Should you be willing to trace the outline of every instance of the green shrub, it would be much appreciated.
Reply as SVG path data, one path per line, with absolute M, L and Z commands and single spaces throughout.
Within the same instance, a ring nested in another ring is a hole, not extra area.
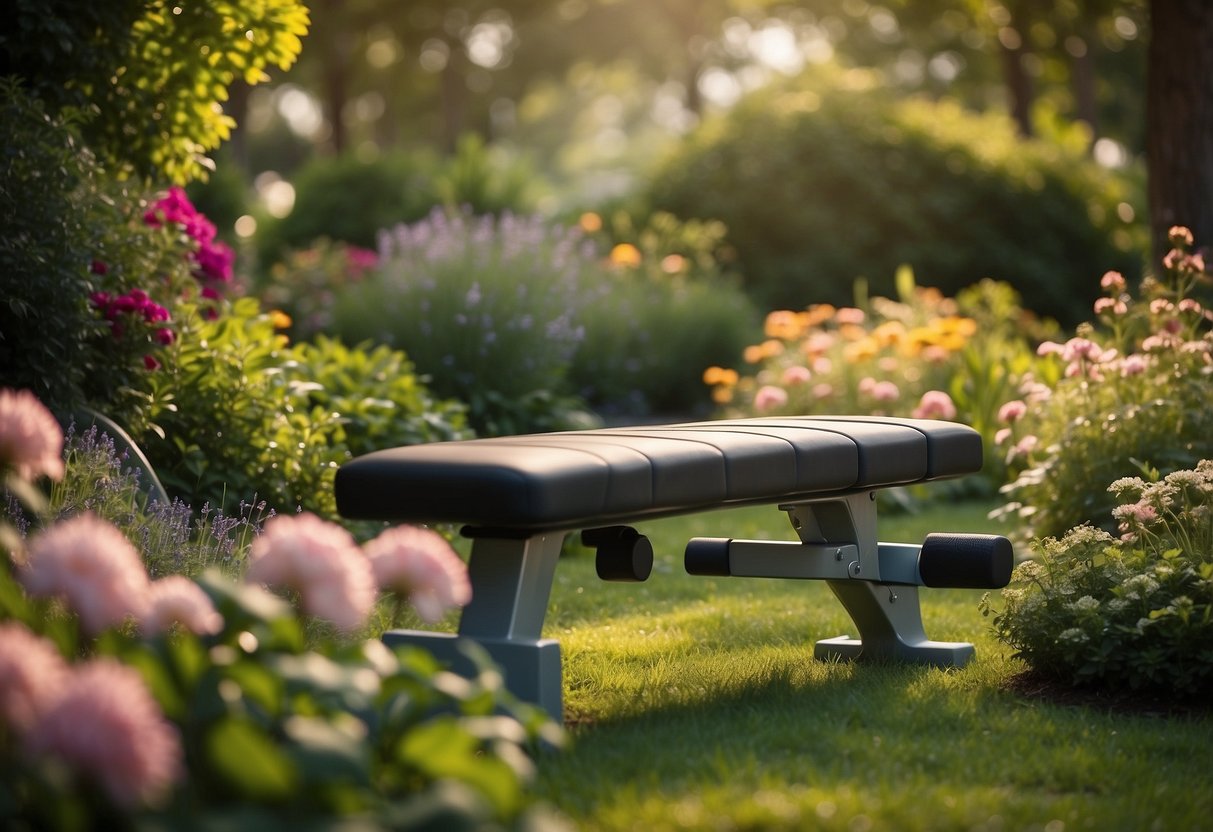
M 1094 295 L 1072 277 L 1114 268 L 1131 275 L 1139 264 L 1138 243 L 1121 202 L 1139 207 L 1142 201 L 1124 177 L 1096 167 L 1078 148 L 1018 139 L 1007 118 L 969 114 L 953 103 L 897 98 L 864 73 L 817 71 L 791 85 L 754 93 L 729 112 L 702 125 L 665 160 L 651 179 L 648 197 L 653 206 L 682 216 L 723 220 L 749 291 L 766 308 L 797 308 L 807 302 L 848 303 L 853 279 L 868 277 L 873 294 L 891 295 L 890 278 L 900 264 L 911 264 L 924 283 L 951 295 L 983 276 L 1010 282 L 1039 314 L 1076 321 Z
M 1073 528 L 1060 539 L 1049 537 L 1038 546 L 1037 557 L 1016 567 L 1011 585 L 1002 591 L 1003 608 L 993 615 L 994 632 L 1039 674 L 1077 685 L 1114 689 L 1145 689 L 1173 696 L 1207 695 L 1213 688 L 1213 462 L 1203 459 L 1194 470 L 1178 471 L 1151 483 L 1135 477 L 1116 481 L 1108 490 L 1119 504 L 1114 511 L 1124 537 L 1117 539 L 1088 525 Z M 987 613 L 991 612 L 989 598 L 982 602 Z
M 507 434 L 568 426 L 567 416 L 576 406 L 561 399 L 567 368 L 585 333 L 580 321 L 584 287 L 602 277 L 599 263 L 578 231 L 550 224 L 538 217 L 450 215 L 435 210 L 425 221 L 399 226 L 383 235 L 379 268 L 337 294 L 334 310 L 334 332 L 348 343 L 367 339 L 404 349 L 438 394 L 466 402 L 472 426 L 480 433 Z
M 1129 296 L 1123 276 L 1111 271 L 1101 281 L 1106 294 L 1096 302 L 1097 323 L 1082 325 L 1066 343 L 1044 342 L 1038 350 L 1042 357 L 1021 388 L 1021 397 L 1003 406 L 1005 424 L 997 438 L 1011 470 L 1011 481 L 1003 488 L 1008 502 L 1000 513 L 1033 537 L 1056 536 L 1084 522 L 1111 529 L 1112 500 L 1099 484 L 1157 469 L 1163 473 L 1193 467 L 1199 460 L 1213 457 L 1213 338 L 1206 309 L 1191 295 L 1210 280 L 1202 256 L 1188 254 L 1193 241 L 1187 229 L 1175 228 L 1171 238 L 1176 247 L 1164 261 L 1161 279 L 1146 278 L 1137 298 Z
M 469 210 L 477 214 L 528 211 L 532 204 L 533 179 L 528 168 L 519 161 L 495 157 L 479 138 L 470 135 L 460 142 L 455 155 L 445 160 L 428 151 L 397 152 L 366 160 L 351 155 L 313 159 L 294 177 L 295 203 L 290 215 L 271 223 L 257 236 L 263 262 L 272 263 L 285 256 L 286 249 L 308 249 L 319 237 L 367 248 L 375 248 L 380 230 L 423 219 L 436 206 Z
M 226 306 L 216 318 L 209 318 L 197 307 L 184 302 L 175 309 L 179 337 L 165 352 L 164 366 L 151 374 L 154 430 L 143 438 L 147 455 L 168 489 L 192 505 L 207 504 L 230 513 L 235 499 L 256 497 L 280 511 L 309 510 L 328 518 L 336 515 L 332 486 L 334 469 L 357 453 L 397 444 L 462 437 L 462 412 L 455 404 L 436 402 L 417 380 L 405 355 L 385 348 L 372 351 L 352 350 L 330 341 L 287 347 L 286 338 L 275 331 L 274 318 L 248 297 Z

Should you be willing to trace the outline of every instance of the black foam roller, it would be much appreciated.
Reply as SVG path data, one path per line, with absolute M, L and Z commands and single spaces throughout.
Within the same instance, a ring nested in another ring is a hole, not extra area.
M 974 588 L 995 589 L 1007 586 L 1014 564 L 1013 548 L 1009 540 L 1003 536 L 976 534 L 934 533 L 926 537 L 920 551 L 918 563 L 920 577 L 925 586 L 940 588 Z

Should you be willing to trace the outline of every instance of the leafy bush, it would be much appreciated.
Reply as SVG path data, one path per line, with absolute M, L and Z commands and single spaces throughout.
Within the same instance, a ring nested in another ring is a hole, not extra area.
M 150 178 L 165 176 L 179 184 L 206 174 L 203 154 L 227 138 L 235 122 L 217 105 L 227 98 L 227 89 L 238 80 L 251 85 L 269 79 L 264 70 L 272 66 L 285 70 L 293 64 L 308 26 L 308 10 L 295 0 L 266 0 L 253 4 L 217 1 L 176 7 L 170 15 L 162 4 L 148 0 L 125 0 L 84 8 L 75 2 L 17 0 L 7 20 L 7 36 L 0 38 L 0 70 L 28 80 L 53 114 L 70 109 L 88 116 L 79 126 L 87 144 L 114 173 L 132 172 Z
M 362 281 L 348 285 L 336 298 L 333 330 L 347 343 L 368 339 L 404 349 L 438 394 L 459 399 L 468 405 L 471 424 L 479 432 L 495 435 L 563 427 L 575 405 L 561 399 L 567 368 L 585 333 L 579 318 L 585 300 L 581 290 L 601 274 L 590 244 L 576 230 L 552 225 L 538 217 L 450 215 L 435 210 L 426 220 L 381 234 L 379 267 Z
M 1135 477 L 1117 480 L 1108 490 L 1119 503 L 1114 512 L 1124 536 L 1120 539 L 1088 525 L 1077 526 L 1060 538 L 1047 538 L 1039 545 L 1037 557 L 1016 567 L 1011 585 L 1000 593 L 1005 606 L 993 616 L 994 632 L 1038 673 L 1077 685 L 1115 689 L 1127 687 L 1183 696 L 1206 695 L 1213 687 L 1213 461 L 1203 460 L 1192 470 L 1177 471 L 1151 483 Z M 988 597 L 983 602 L 986 613 L 992 612 Z
M 40 525 L 24 537 L 0 522 L 0 663 L 6 686 L 0 705 L 0 816 L 4 826 L 59 829 L 209 826 L 253 829 L 352 824 L 369 828 L 556 828 L 524 795 L 533 767 L 528 753 L 542 740 L 559 744 L 562 734 L 541 711 L 515 702 L 502 688 L 500 673 L 486 668 L 470 681 L 447 674 L 424 650 L 393 649 L 352 636 L 380 594 L 399 599 L 414 592 L 459 605 L 468 601 L 466 569 L 440 536 L 396 528 L 361 548 L 342 530 L 310 515 L 272 518 L 238 557 L 251 563 L 243 581 L 211 571 L 194 581 L 175 574 L 152 580 L 139 561 L 167 562 L 170 551 L 141 551 L 112 524 L 86 513 Z M 36 495 L 35 476 L 63 474 L 38 456 L 64 442 L 53 420 L 32 397 L 21 397 L 0 396 L 0 473 L 13 494 Z M 158 550 L 167 538 L 154 535 L 140 541 Z M 38 514 L 44 509 L 35 498 L 24 509 Z M 331 624 L 326 630 L 307 626 L 320 618 Z M 395 582 L 406 568 L 415 583 Z M 267 591 L 266 586 L 292 598 L 296 606 Z M 149 514 L 135 522 L 157 523 Z
M 1019 140 L 1007 118 L 969 114 L 953 103 L 897 98 L 866 73 L 817 70 L 789 86 L 756 92 L 725 114 L 705 123 L 676 149 L 652 177 L 648 197 L 654 207 L 683 216 L 723 220 L 750 293 L 766 308 L 795 308 L 807 302 L 849 303 L 851 282 L 859 276 L 870 278 L 873 294 L 891 295 L 889 278 L 900 264 L 911 264 L 926 283 L 948 295 L 986 275 L 1012 284 L 1038 314 L 1077 321 L 1094 296 L 1070 277 L 1115 268 L 1129 274 L 1139 263 L 1139 241 L 1121 203 L 1141 205 L 1135 190 L 1123 177 L 1095 167 L 1082 148 Z
M 257 238 L 263 262 L 273 263 L 285 256 L 287 249 L 306 249 L 321 237 L 365 248 L 374 248 L 379 230 L 424 219 L 437 205 L 451 210 L 466 209 L 478 215 L 528 211 L 532 204 L 533 179 L 528 168 L 519 161 L 495 157 L 477 136 L 464 137 L 453 156 L 442 160 L 429 151 L 397 152 L 366 160 L 349 155 L 332 158 L 315 158 L 302 168 L 294 179 L 295 201 L 292 212 L 278 222 L 269 222 Z
M 282 312 L 291 320 L 284 330 L 295 340 L 305 340 L 333 330 L 334 320 L 333 316 L 335 301 L 348 284 L 360 282 L 369 270 L 378 265 L 378 254 L 372 250 L 319 237 L 308 249 L 287 251 L 282 261 L 273 264 L 256 290 L 266 308 Z
M 584 287 L 581 319 L 586 332 L 569 369 L 570 387 L 599 412 L 636 416 L 656 412 L 686 415 L 712 406 L 700 379 L 703 368 L 731 360 L 758 331 L 758 312 L 735 280 L 722 271 L 714 255 L 724 233 L 719 223 L 681 222 L 668 213 L 657 212 L 641 228 L 636 229 L 627 213 L 615 213 L 605 228 L 596 214 L 583 215 L 580 225 L 609 252 L 610 276 Z
M 1016 293 L 1007 285 L 987 280 L 962 291 L 957 299 L 944 297 L 937 289 L 917 286 L 909 269 L 898 271 L 898 299 L 860 297 L 861 308 L 814 304 L 801 311 L 779 310 L 768 314 L 765 323 L 766 340 L 746 348 L 743 357 L 755 370 L 744 374 L 715 365 L 702 375 L 716 401 L 730 413 L 741 415 L 812 414 L 877 414 L 959 420 L 982 432 L 988 457 L 984 475 L 991 489 L 1003 481 L 1004 466 L 994 443 L 998 408 L 1033 361 L 1027 336 L 1052 331 L 1021 309 Z
M 217 318 L 208 318 L 200 308 L 183 302 L 175 311 L 179 337 L 165 350 L 163 367 L 151 375 L 151 418 L 156 429 L 145 437 L 145 451 L 168 488 L 191 504 L 226 508 L 239 495 L 255 495 L 283 512 L 303 507 L 326 517 L 336 516 L 331 480 L 337 466 L 357 453 L 389 445 L 462 437 L 463 413 L 457 405 L 436 401 L 414 375 L 404 354 L 385 348 L 365 352 L 328 341 L 288 347 L 285 337 L 276 332 L 274 320 L 253 298 L 242 298 L 226 306 Z
M 189 277 L 198 245 L 179 227 L 139 221 L 146 207 L 138 193 L 120 189 L 108 181 L 88 150 L 80 146 L 68 123 L 52 117 L 16 83 L 0 81 L 0 207 L 6 218 L 5 233 L 0 237 L 0 376 L 8 386 L 33 390 L 53 409 L 65 415 L 89 404 L 134 427 L 145 407 L 147 367 L 171 333 L 171 321 L 165 317 L 170 296 L 195 282 Z
M 1100 282 L 1106 295 L 1095 302 L 1096 323 L 1082 325 L 1066 343 L 1044 342 L 1038 350 L 1042 359 L 1020 388 L 1021 397 L 1003 405 L 1004 426 L 997 438 L 1008 460 L 1013 479 L 1003 488 L 1008 501 L 1000 513 L 1032 536 L 1057 536 L 1083 521 L 1111 529 L 1112 499 L 1098 484 L 1156 469 L 1163 473 L 1193 467 L 1199 460 L 1213 457 L 1213 334 L 1209 326 L 1210 313 L 1192 295 L 1211 280 L 1202 256 L 1190 253 L 1193 240 L 1188 229 L 1172 228 L 1173 251 L 1165 257 L 1161 277 L 1144 279 L 1137 299 L 1128 294 L 1126 280 L 1117 272 L 1106 273 Z

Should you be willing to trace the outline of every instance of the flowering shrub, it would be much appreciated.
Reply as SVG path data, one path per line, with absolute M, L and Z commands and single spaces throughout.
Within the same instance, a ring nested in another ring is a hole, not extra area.
M 1121 538 L 1085 524 L 1038 544 L 1037 557 L 1016 567 L 1011 585 L 1002 591 L 1003 608 L 993 614 L 994 631 L 1039 673 L 1078 685 L 1118 688 L 1125 686 L 1181 695 L 1207 694 L 1213 684 L 1213 461 L 1203 460 L 1194 469 L 1177 471 L 1151 483 L 1136 477 L 1118 479 L 1108 490 L 1118 503 L 1114 511 Z M 988 598 L 983 601 L 986 613 L 993 612 Z
M 209 572 L 195 581 L 176 574 L 152 580 L 133 545 L 116 527 L 89 512 L 21 533 L 6 526 L 0 576 L 0 811 L 2 824 L 48 828 L 225 825 L 247 828 L 351 822 L 377 829 L 418 824 L 477 828 L 535 821 L 522 791 L 532 769 L 525 749 L 542 737 L 557 743 L 561 737 L 541 713 L 512 701 L 493 670 L 467 681 L 443 672 L 428 654 L 416 649 L 391 650 L 378 641 L 314 636 L 332 629 L 304 627 L 315 617 L 347 634 L 361 630 L 380 591 L 430 599 L 425 615 L 440 614 L 469 600 L 462 563 L 439 535 L 391 533 L 363 551 L 346 532 L 309 514 L 274 517 L 253 543 L 244 581 Z M 21 396 L 18 407 L 0 414 L 0 434 L 9 435 L 9 421 L 40 425 L 40 448 L 64 442 L 54 422 L 35 399 Z M 7 481 L 32 485 L 32 470 L 8 449 L 0 459 Z M 267 591 L 262 583 L 288 590 L 303 611 Z
M 1193 295 L 1211 280 L 1202 256 L 1193 252 L 1190 231 L 1177 227 L 1170 234 L 1174 248 L 1164 260 L 1161 277 L 1143 280 L 1138 298 L 1131 296 L 1122 275 L 1110 271 L 1100 280 L 1104 296 L 1095 302 L 1096 322 L 1079 327 L 1074 337 L 1062 343 L 1047 340 L 1038 347 L 1042 359 L 1034 372 L 1024 377 L 1018 396 L 1005 404 L 997 440 L 1013 473 L 1004 489 L 1008 502 L 1000 512 L 1035 536 L 1056 536 L 1085 521 L 1113 529 L 1112 498 L 1095 485 L 1157 469 L 1164 473 L 1194 466 L 1200 460 L 1213 456 L 1213 336 L 1209 324 L 1213 316 Z
M 731 360 L 759 330 L 759 314 L 737 282 L 724 272 L 716 256 L 723 239 L 723 225 L 709 222 L 682 222 L 669 213 L 657 212 L 637 229 L 628 213 L 616 212 L 606 221 L 595 213 L 582 214 L 578 224 L 606 255 L 606 267 L 599 279 L 584 286 L 581 317 L 586 332 L 569 369 L 570 387 L 601 413 L 621 412 L 633 416 L 656 412 L 684 414 L 712 407 L 700 381 L 700 368 Z
M 703 382 L 711 387 L 714 400 L 727 411 L 748 415 L 810 414 L 875 414 L 963 421 L 980 431 L 992 447 L 996 410 L 1009 386 L 1030 359 L 1024 333 L 1038 328 L 1019 307 L 1015 294 L 1004 284 L 986 281 L 963 292 L 957 299 L 944 297 L 937 289 L 917 286 L 907 268 L 898 273 L 899 300 L 873 296 L 860 306 L 838 308 L 828 304 L 815 304 L 801 311 L 780 310 L 769 313 L 764 324 L 765 341 L 746 347 L 742 358 L 756 370 L 746 375 L 715 365 L 703 372 Z M 1001 468 L 993 458 L 985 471 L 992 481 L 1000 478 Z
M 403 349 L 440 395 L 453 397 L 468 404 L 470 424 L 480 432 L 498 434 L 558 426 L 568 405 L 558 401 L 568 364 L 585 334 L 577 319 L 584 301 L 580 290 L 599 269 L 591 247 L 578 230 L 553 225 L 538 217 L 451 215 L 436 210 L 425 220 L 380 233 L 378 269 L 361 282 L 351 284 L 336 298 L 334 331 L 349 344 L 369 339 Z

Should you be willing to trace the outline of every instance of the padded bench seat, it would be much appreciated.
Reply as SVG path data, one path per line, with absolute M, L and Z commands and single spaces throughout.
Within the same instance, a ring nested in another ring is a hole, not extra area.
M 829 494 L 907 484 L 977 472 L 982 465 L 982 443 L 976 431 L 951 422 L 903 419 L 786 417 L 690 423 L 656 427 L 621 428 L 470 440 L 403 447 L 375 452 L 345 464 L 336 475 L 336 494 L 340 513 L 347 518 L 429 523 L 447 522 L 494 529 L 572 529 L 748 503 L 780 503 Z

